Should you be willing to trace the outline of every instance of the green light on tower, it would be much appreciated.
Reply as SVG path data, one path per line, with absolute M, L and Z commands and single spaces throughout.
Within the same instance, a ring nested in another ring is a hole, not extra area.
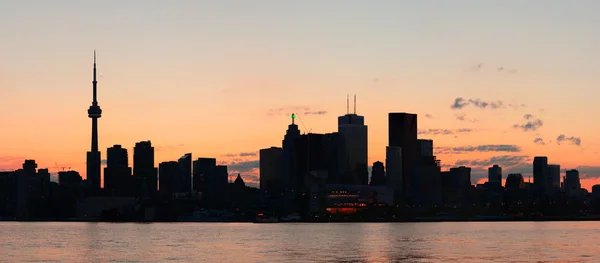
M 292 124 L 294 124 L 294 121 L 296 117 L 294 113 L 291 114 Z

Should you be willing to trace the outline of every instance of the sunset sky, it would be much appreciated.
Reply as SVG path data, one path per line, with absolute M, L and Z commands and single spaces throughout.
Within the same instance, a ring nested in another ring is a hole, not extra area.
M 487 167 L 495 163 L 503 166 L 503 178 L 512 171 L 531 176 L 533 156 L 544 155 L 563 169 L 579 168 L 584 188 L 600 182 L 600 134 L 598 97 L 600 85 L 600 1 L 516 0 L 494 1 L 382 1 L 324 0 L 282 1 L 191 1 L 116 1 L 27 1 L 3 1 L 0 14 L 0 170 L 17 169 L 25 159 L 35 159 L 41 168 L 71 167 L 85 175 L 86 151 L 90 150 L 91 124 L 86 111 L 92 100 L 92 55 L 95 48 L 98 55 L 98 100 L 104 114 L 99 121 L 100 146 L 104 160 L 107 147 L 120 144 L 129 149 L 132 163 L 132 149 L 136 141 L 151 140 L 156 148 L 156 162 L 175 160 L 189 151 L 195 157 L 214 157 L 230 166 L 231 174 L 240 172 L 247 182 L 257 182 L 258 149 L 280 145 L 290 119 L 287 113 L 296 112 L 301 120 L 300 130 L 321 133 L 337 131 L 337 117 L 346 113 L 346 94 L 357 94 L 357 113 L 364 116 L 369 129 L 369 162 L 384 161 L 387 142 L 387 112 L 409 112 L 419 114 L 420 137 L 434 139 L 436 154 L 446 169 L 455 165 L 472 166 L 472 183 L 487 181 Z

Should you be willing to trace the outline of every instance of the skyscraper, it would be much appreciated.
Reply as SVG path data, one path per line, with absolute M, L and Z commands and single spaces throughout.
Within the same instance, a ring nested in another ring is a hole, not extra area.
M 157 176 L 157 169 L 154 165 L 155 160 L 154 157 L 154 147 L 152 147 L 151 141 L 142 141 L 136 143 L 134 148 L 133 165 L 133 174 L 136 180 L 136 183 L 139 188 L 138 189 L 141 193 L 151 195 L 157 192 L 158 183 Z
M 296 165 L 296 160 L 295 139 L 301 136 L 300 131 L 295 123 L 295 114 L 291 114 L 292 123 L 289 125 L 283 140 L 282 141 L 282 146 L 281 169 L 282 181 L 285 188 L 289 190 L 294 190 L 295 182 L 293 178 L 297 170 Z
M 203 192 L 208 189 L 206 189 L 206 181 L 210 181 L 214 168 L 216 165 L 216 158 L 199 158 L 193 162 L 193 189 L 199 192 Z
M 412 190 L 414 178 L 416 177 L 416 169 L 419 153 L 417 137 L 417 115 L 408 113 L 389 113 L 388 117 L 389 139 L 389 147 L 401 147 L 402 169 L 402 181 L 404 197 L 410 199 L 412 195 Z M 389 177 L 390 167 L 388 167 L 388 179 Z
M 560 189 L 560 165 L 556 164 L 549 164 L 548 167 L 548 181 L 551 186 L 552 189 Z
M 386 165 L 385 163 L 386 172 L 387 186 L 394 191 L 394 197 L 395 201 L 399 201 L 403 196 L 403 172 L 402 153 L 402 149 L 399 147 L 388 146 L 386 149 Z
M 493 166 L 488 168 L 488 181 L 489 183 L 497 186 L 501 186 L 502 184 L 502 169 L 501 167 L 497 165 L 493 165 Z
M 281 164 L 282 148 L 276 147 L 272 147 L 268 148 L 259 150 L 259 164 L 260 168 L 259 172 L 260 174 L 259 178 L 260 182 L 260 189 L 264 191 L 275 191 L 282 188 L 282 184 L 280 176 L 281 170 Z
M 379 161 L 377 161 L 373 163 L 371 175 L 370 185 L 375 186 L 382 186 L 386 185 L 386 181 L 385 168 L 383 163 Z
M 131 175 L 132 171 L 130 167 L 128 167 L 128 155 L 127 150 L 120 145 L 115 145 L 107 149 L 107 165 L 104 169 L 104 192 L 109 195 L 126 196 L 133 193 L 133 179 Z
M 96 53 L 94 50 L 93 77 L 93 100 L 91 105 L 88 110 L 88 117 L 92 119 L 92 127 L 91 150 L 87 152 L 86 173 L 86 177 L 92 190 L 93 194 L 98 194 L 100 190 L 101 172 L 101 155 L 98 148 L 98 118 L 100 118 L 102 114 L 102 110 L 98 104 L 97 97 L 96 63 Z
M 547 194 L 548 186 L 548 158 L 543 156 L 534 156 L 533 166 L 534 188 L 534 193 L 538 196 L 542 196 Z
M 178 189 L 178 191 L 183 192 L 191 192 L 192 190 L 192 155 L 191 153 L 187 153 L 180 157 L 178 161 L 182 171 L 182 178 L 181 180 L 182 184 L 181 189 Z
M 354 98 L 354 111 L 352 115 L 349 111 L 349 103 L 348 101 L 346 115 L 338 117 L 338 133 L 342 135 L 344 139 L 347 158 L 350 171 L 349 172 L 350 178 L 357 180 L 351 184 L 357 184 L 368 185 L 368 127 L 364 123 L 364 117 L 356 114 L 356 95 Z
M 574 169 L 566 171 L 566 175 L 564 181 L 564 185 L 565 193 L 569 196 L 577 196 L 581 195 L 581 185 L 578 170 Z
M 427 139 L 417 139 L 420 151 L 420 156 L 427 157 L 435 156 L 433 154 L 433 140 Z

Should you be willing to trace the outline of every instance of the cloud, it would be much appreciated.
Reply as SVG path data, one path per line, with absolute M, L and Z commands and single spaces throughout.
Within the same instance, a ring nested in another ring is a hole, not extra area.
M 479 70 L 483 69 L 484 65 L 483 63 L 479 63 L 471 67 L 471 71 L 476 72 L 481 71 Z
M 503 108 L 505 107 L 503 102 L 501 101 L 484 101 L 480 99 L 465 99 L 461 97 L 457 97 L 454 101 L 450 108 L 454 110 L 462 109 L 467 106 L 471 105 L 482 109 L 490 108 L 491 109 L 498 109 Z
M 224 164 L 228 166 L 228 170 L 233 171 L 235 171 L 239 173 L 244 173 L 251 172 L 254 170 L 259 168 L 259 160 L 252 160 L 248 161 L 240 161 L 225 163 Z
M 459 113 L 455 114 L 456 119 L 462 121 L 470 122 L 474 123 L 478 121 L 477 119 L 469 119 L 465 116 L 467 115 L 463 113 Z
M 538 137 L 536 138 L 535 138 L 533 142 L 540 145 L 544 145 L 546 144 L 543 139 L 544 138 Z
M 156 152 L 157 151 L 171 150 L 183 147 L 186 146 L 183 144 L 168 144 L 164 145 L 158 145 L 154 147 Z
M 580 178 L 596 178 L 600 177 L 600 166 L 578 166 L 574 168 L 574 169 L 578 170 L 580 174 Z
M 433 119 L 433 116 L 430 114 L 425 114 L 425 117 L 429 119 Z
M 527 121 L 523 124 L 517 124 L 513 125 L 513 128 L 517 128 L 522 130 L 525 131 L 535 131 L 542 126 L 543 126 L 543 121 L 537 118 L 535 118 L 535 116 L 531 114 L 525 114 L 523 118 Z
M 500 156 L 494 156 L 490 158 L 484 159 L 458 160 L 453 167 L 462 166 L 466 166 L 471 168 L 471 182 L 475 183 L 481 179 L 487 178 L 487 168 L 495 164 L 502 167 L 503 176 L 505 179 L 507 175 L 511 173 L 521 173 L 526 179 L 528 174 L 532 173 L 532 169 L 531 159 L 529 156 L 513 155 L 504 155 Z
M 302 106 L 291 106 L 289 107 L 285 107 L 269 109 L 267 113 L 267 115 L 271 116 L 282 115 L 290 115 L 293 113 L 307 115 L 324 115 L 328 113 L 327 111 L 323 110 L 314 110 L 308 107 Z
M 556 139 L 558 145 L 559 145 L 563 142 L 568 142 L 572 144 L 577 146 L 581 146 L 581 138 L 579 137 L 573 137 L 575 136 L 568 137 L 563 134 L 560 134 Z
M 254 157 L 258 155 L 258 152 L 242 152 L 238 153 L 229 153 L 222 156 L 234 158 L 237 157 Z
M 327 114 L 327 111 L 306 111 L 305 110 L 304 115 L 323 115 Z
M 462 128 L 460 129 L 456 129 L 452 130 L 448 129 L 424 129 L 418 130 L 418 134 L 423 135 L 452 135 L 460 133 L 468 133 L 474 131 L 471 129 L 466 128 Z
M 517 145 L 497 144 L 489 144 L 487 145 L 475 145 L 448 147 L 435 147 L 435 152 L 438 154 L 459 154 L 469 152 L 520 152 L 522 151 L 521 147 Z

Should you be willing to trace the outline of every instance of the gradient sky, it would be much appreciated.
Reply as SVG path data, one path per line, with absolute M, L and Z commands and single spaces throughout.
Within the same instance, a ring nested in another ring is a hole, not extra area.
M 357 113 L 365 116 L 369 129 L 369 162 L 384 160 L 387 141 L 387 112 L 410 112 L 419 114 L 420 137 L 434 139 L 437 154 L 445 169 L 458 163 L 474 167 L 472 183 L 487 175 L 483 169 L 495 162 L 505 167 L 504 178 L 510 172 L 521 172 L 530 177 L 533 156 L 544 155 L 564 168 L 579 168 L 584 186 L 588 188 L 600 179 L 600 126 L 596 120 L 600 113 L 597 103 L 599 92 L 600 1 L 532 1 L 425 1 L 308 1 L 116 1 L 37 1 L 3 1 L 0 14 L 0 169 L 15 169 L 27 158 L 36 159 L 41 168 L 71 167 L 85 174 L 85 152 L 90 149 L 91 123 L 86 111 L 91 103 L 92 53 L 98 51 L 99 103 L 104 112 L 99 122 L 100 144 L 104 160 L 107 147 L 118 143 L 131 150 L 136 141 L 151 140 L 157 148 L 156 162 L 175 160 L 186 152 L 192 152 L 194 157 L 215 157 L 231 166 L 230 172 L 241 172 L 247 181 L 256 181 L 257 149 L 279 145 L 290 120 L 286 113 L 297 112 L 302 122 L 300 129 L 321 133 L 336 131 L 336 117 L 346 112 L 346 94 L 358 94 Z M 458 97 L 471 102 L 459 109 L 450 108 Z M 514 127 L 529 122 L 535 130 Z M 545 144 L 534 143 L 535 138 L 542 138 Z

